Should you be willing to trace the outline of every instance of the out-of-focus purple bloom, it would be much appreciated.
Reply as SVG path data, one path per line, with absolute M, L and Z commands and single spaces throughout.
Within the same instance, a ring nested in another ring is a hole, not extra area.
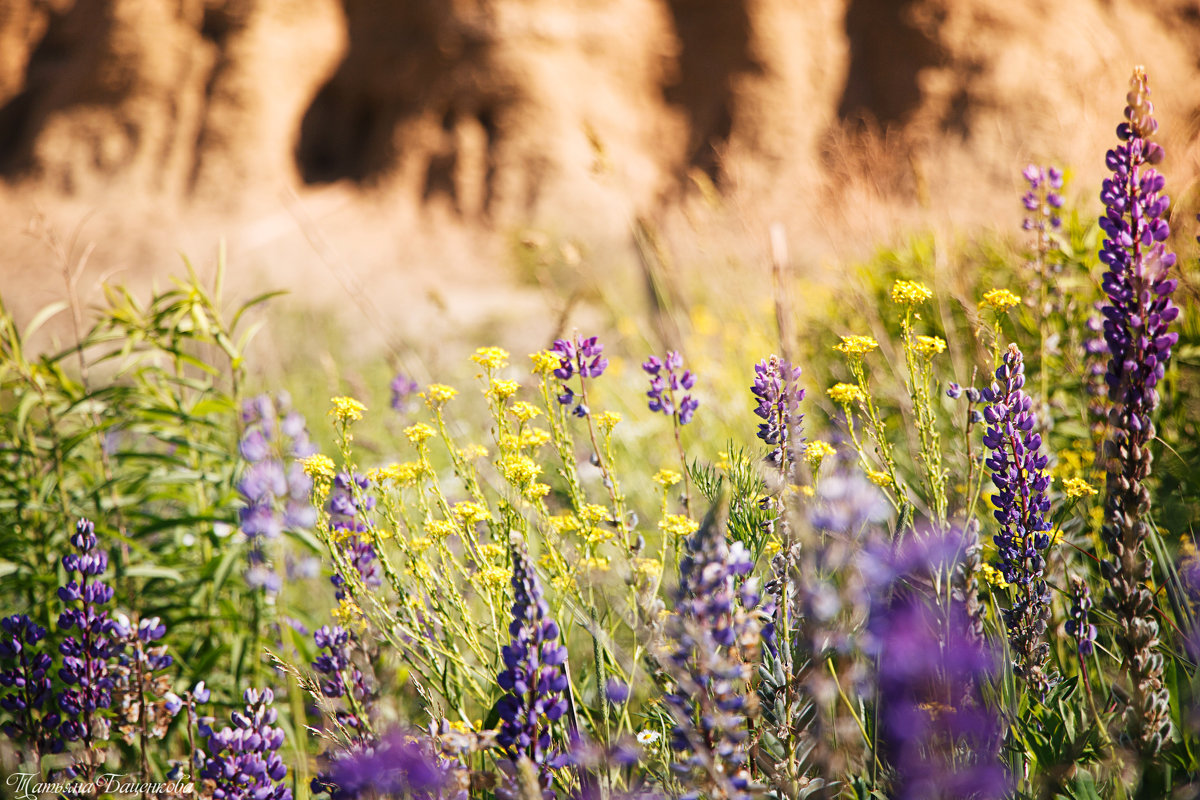
M 375 498 L 366 494 L 371 482 L 366 476 L 356 474 L 352 477 L 344 471 L 335 477 L 326 508 L 329 514 L 329 524 L 349 560 L 367 588 L 377 588 L 382 585 L 382 577 L 374 548 L 363 535 L 370 529 L 364 515 L 375 507 Z M 343 576 L 336 574 L 330 579 L 336 589 L 336 598 L 342 600 L 345 596 Z
M 1082 656 L 1087 656 L 1092 654 L 1097 633 L 1097 627 L 1089 622 L 1089 612 L 1093 605 L 1088 585 L 1078 578 L 1073 578 L 1071 591 L 1072 603 L 1065 627 L 1067 634 L 1076 640 L 1078 653 Z
M 277 538 L 286 530 L 306 530 L 316 523 L 316 512 L 310 501 L 312 482 L 297 460 L 313 454 L 316 449 L 310 441 L 303 416 L 290 408 L 290 399 L 285 392 L 274 397 L 263 395 L 244 402 L 242 412 L 243 431 L 239 446 L 240 455 L 247 464 L 237 487 L 244 504 L 239 511 L 240 528 L 250 542 L 249 565 L 244 577 L 251 587 L 274 595 L 283 584 L 266 557 L 262 541 Z
M 759 599 L 756 579 L 743 580 L 752 569 L 752 560 L 741 542 L 730 544 L 712 514 L 687 541 L 687 553 L 680 559 L 680 582 L 676 597 L 676 609 L 668 620 L 667 633 L 673 645 L 659 659 L 676 688 L 663 697 L 675 719 L 671 745 L 678 755 L 672 768 L 689 788 L 702 793 L 706 786 L 728 798 L 749 797 L 750 775 L 747 766 L 749 696 L 747 690 L 750 666 L 758 656 L 759 621 L 749 610 Z M 716 777 L 708 764 L 717 762 L 720 787 L 708 786 Z
M 651 355 L 641 367 L 650 377 L 650 388 L 647 393 L 649 410 L 656 413 L 660 412 L 671 417 L 681 426 L 689 423 L 700 403 L 691 395 L 683 393 L 692 391 L 695 384 L 695 375 L 689 370 L 683 370 L 683 358 L 677 351 L 670 351 L 663 360 Z
M 1042 167 L 1030 164 L 1023 171 L 1023 176 L 1029 184 L 1029 189 L 1022 198 L 1023 205 L 1030 214 L 1026 216 L 1023 226 L 1026 230 L 1035 230 L 1044 235 L 1047 227 L 1057 228 L 1061 226 L 1059 211 L 1063 204 L 1063 197 L 1057 192 L 1063 187 L 1063 173 L 1055 167 Z
M 951 382 L 946 389 L 946 395 L 952 399 L 958 399 L 962 393 L 962 387 L 957 383 Z
M 608 359 L 602 356 L 604 347 L 595 336 L 586 338 L 577 335 L 574 340 L 560 339 L 556 340 L 551 349 L 560 357 L 560 366 L 552 373 L 563 383 L 556 400 L 562 405 L 570 405 L 576 402 L 576 392 L 565 383 L 578 374 L 581 384 L 587 379 L 600 377 L 608 366 Z M 574 416 L 585 417 L 590 413 L 582 399 L 573 408 Z
M 387 797 L 408 798 L 415 800 L 440 800 L 466 796 L 457 791 L 454 763 L 441 755 L 427 736 L 417 736 L 397 731 L 383 737 L 379 742 L 365 745 L 332 760 L 327 771 L 313 785 L 314 792 L 329 792 L 331 800 L 364 800 Z
M 0 728 L 9 738 L 32 749 L 38 755 L 61 752 L 65 743 L 55 734 L 60 718 L 55 709 L 50 672 L 52 668 L 52 658 L 39 647 L 46 635 L 46 630 L 22 614 L 10 616 L 0 620 L 0 688 L 0 707 L 9 714 L 9 721 Z
M 497 676 L 497 683 L 506 693 L 496 705 L 501 721 L 497 742 L 514 762 L 526 757 L 535 765 L 543 794 L 552 799 L 552 770 L 567 763 L 566 756 L 553 750 L 551 738 L 552 725 L 567 711 L 566 691 L 569 683 L 564 667 L 568 654 L 565 646 L 557 642 L 560 635 L 558 624 L 549 616 L 549 609 L 522 537 L 514 533 L 511 538 L 513 569 L 512 585 L 515 596 L 509 630 L 512 641 L 501 650 L 504 668 Z
M 78 574 L 78 579 L 72 577 L 67 585 L 59 588 L 58 595 L 64 606 L 58 621 L 60 632 L 67 634 L 58 648 L 64 659 L 58 675 L 68 687 L 58 695 L 58 704 L 64 718 L 60 728 L 63 737 L 70 742 L 82 739 L 86 742 L 107 738 L 108 720 L 97 716 L 96 711 L 111 708 L 113 679 L 110 673 L 111 661 L 122 652 L 121 640 L 130 633 L 118 625 L 102 607 L 112 600 L 113 590 L 98 579 L 107 569 L 108 553 L 99 549 L 93 523 L 81 518 L 70 540 L 79 553 L 63 556 L 62 563 L 67 572 Z
M 247 689 L 243 697 L 246 704 L 244 712 L 234 711 L 231 715 L 233 726 L 209 733 L 207 747 L 208 755 L 200 776 L 214 783 L 213 796 L 217 800 L 291 800 L 292 794 L 284 782 L 288 769 L 277 752 L 284 742 L 284 731 L 274 725 L 278 713 L 271 707 L 275 696 L 270 688 L 261 691 Z
M 1165 215 L 1170 199 L 1162 192 L 1166 180 L 1152 167 L 1163 160 L 1163 148 L 1149 139 L 1157 129 L 1144 68 L 1135 68 L 1125 110 L 1126 121 L 1117 126 L 1117 136 L 1123 143 L 1105 155 L 1113 176 L 1104 181 L 1101 197 L 1107 209 L 1099 224 L 1106 235 L 1099 258 L 1109 267 L 1101 280 L 1109 302 L 1103 308 L 1105 337 L 1110 355 L 1106 377 L 1111 406 L 1105 452 L 1107 468 L 1106 517 L 1102 532 L 1110 557 L 1101 567 L 1110 586 L 1105 600 L 1116 621 L 1116 640 L 1131 681 L 1132 695 L 1125 714 L 1126 731 L 1144 756 L 1155 756 L 1171 732 L 1169 694 L 1162 684 L 1163 658 L 1157 647 L 1159 630 L 1152 592 L 1145 586 L 1153 567 L 1144 545 L 1150 531 L 1146 518 L 1151 498 L 1145 482 L 1151 471 L 1151 443 L 1156 435 L 1151 417 L 1158 403 L 1157 384 L 1162 378 L 1179 334 L 1168 330 L 1180 312 L 1170 299 L 1179 281 L 1170 274 L 1176 258 L 1164 248 L 1170 230 Z
M 409 410 L 411 399 L 418 391 L 419 385 L 415 380 L 402 373 L 398 373 L 390 383 L 391 395 L 391 408 L 398 413 L 403 414 Z
M 1042 668 L 1050 649 L 1044 638 L 1050 611 L 1050 593 L 1043 576 L 1051 526 L 1046 516 L 1050 508 L 1048 496 L 1049 478 L 1044 470 L 1049 458 L 1040 452 L 1042 442 L 1032 408 L 1033 401 L 1022 389 L 1025 382 L 1023 357 L 1019 348 L 1013 343 L 995 374 L 996 381 L 982 392 L 988 404 L 984 412 L 988 425 L 983 440 L 990 453 L 985 463 L 992 472 L 992 481 L 998 491 L 992 498 L 1000 531 L 993 537 L 997 548 L 997 566 L 1006 581 L 1014 587 L 1011 607 L 1003 612 L 1014 659 L 1014 671 L 1027 680 L 1034 690 L 1042 697 L 1052 683 Z
M 605 694 L 607 701 L 615 705 L 622 705 L 628 700 L 630 693 L 629 685 L 617 678 L 609 678 L 605 684 Z
M 969 621 L 963 605 L 957 601 L 938 607 L 931 599 L 937 592 L 928 592 L 934 572 L 952 572 L 963 547 L 956 534 L 942 537 L 932 533 L 906 538 L 901 548 L 881 550 L 870 570 L 875 572 L 876 592 L 867 631 L 878 666 L 879 748 L 896 775 L 889 796 L 902 800 L 935 800 L 968 797 L 986 800 L 1005 796 L 1010 782 L 997 757 L 1001 728 L 999 717 L 987 707 L 981 686 L 996 672 L 997 661 L 984 642 L 969 635 Z
M 767 458 L 768 463 L 785 473 L 789 472 L 803 450 L 802 426 L 803 416 L 799 411 L 799 404 L 806 392 L 797 385 L 802 371 L 799 367 L 793 367 L 775 354 L 755 365 L 755 378 L 751 390 L 758 401 L 754 413 L 765 422 L 759 424 L 758 437 L 766 444 L 774 447 Z

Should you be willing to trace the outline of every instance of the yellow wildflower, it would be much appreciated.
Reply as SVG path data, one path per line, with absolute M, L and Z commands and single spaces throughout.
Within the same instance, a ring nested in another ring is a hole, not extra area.
M 534 448 L 542 446 L 548 443 L 551 439 L 551 434 L 544 429 L 538 428 L 529 428 L 522 431 L 518 444 L 522 448 Z
M 594 418 L 598 426 L 606 433 L 610 433 L 621 420 L 621 415 L 615 412 L 607 411 L 594 415 Z
M 892 485 L 892 478 L 888 473 L 880 471 L 871 470 L 867 470 L 867 476 L 870 481 L 878 486 L 885 487 Z
M 684 515 L 675 514 L 665 516 L 658 524 L 659 529 L 666 533 L 681 537 L 690 535 L 699 529 L 699 523 L 691 519 Z
M 551 487 L 547 484 L 535 481 L 530 484 L 524 492 L 525 497 L 531 501 L 536 502 L 547 496 L 551 492 Z
M 540 408 L 527 401 L 516 401 L 509 410 L 521 423 L 527 422 L 542 413 Z
M 808 485 L 806 485 L 798 488 L 798 492 L 802 495 L 806 497 L 811 498 L 815 496 L 815 487 Z
M 660 469 L 653 477 L 654 482 L 665 488 L 678 484 L 682 478 L 681 474 L 675 471 L 667 469 Z
M 493 378 L 490 383 L 490 386 L 486 393 L 488 397 L 501 401 L 505 400 L 513 395 L 520 389 L 520 385 L 517 381 L 505 379 L 497 379 Z
M 444 539 L 453 534 L 457 533 L 457 527 L 451 522 L 444 520 L 438 520 L 430 518 L 425 521 L 425 527 L 427 532 L 433 537 L 439 540 Z
M 1076 477 L 1067 479 L 1063 482 L 1066 498 L 1075 499 L 1097 495 L 1099 491 L 1082 478 Z
M 535 479 L 541 472 L 543 468 L 527 456 L 518 454 L 509 454 L 500 460 L 496 465 L 505 479 L 515 486 L 525 486 Z
M 508 364 L 509 353 L 504 349 L 497 347 L 483 347 L 476 350 L 475 354 L 471 356 L 471 360 L 486 369 L 492 370 L 502 368 Z
M 853 336 L 842 336 L 839 344 L 834 347 L 835 350 L 845 355 L 852 356 L 861 356 L 878 348 L 878 342 L 871 337 L 865 336 L 851 335 Z
M 588 530 L 584 537 L 585 541 L 589 544 L 594 546 L 614 540 L 616 535 L 613 529 L 606 527 L 593 527 Z
M 435 408 L 454 398 L 458 392 L 455 388 L 442 384 L 431 384 L 424 393 L 419 394 L 426 400 L 426 404 L 431 408 Z
M 406 574 L 411 575 L 426 581 L 432 578 L 433 575 L 432 568 L 427 561 L 423 560 L 413 561 L 406 570 Z
M 1021 297 L 1006 289 L 992 289 L 985 293 L 982 300 L 979 304 L 980 307 L 987 306 L 991 308 L 997 313 L 1001 313 L 1005 312 L 1021 303 Z
M 365 631 L 367 626 L 363 613 L 360 608 L 353 600 L 343 599 L 331 614 L 343 627 L 360 633 Z
M 336 474 L 336 467 L 332 459 L 325 455 L 318 453 L 299 460 L 306 475 L 315 481 L 332 481 Z
M 466 461 L 470 461 L 486 457 L 488 453 L 487 449 L 481 445 L 475 444 L 470 444 L 458 450 L 460 458 Z
M 932 298 L 932 292 L 926 285 L 917 282 L 902 280 L 897 280 L 894 284 L 891 291 L 891 297 L 894 302 L 901 305 L 914 306 Z
M 548 375 L 561 366 L 561 359 L 560 355 L 552 351 L 540 351 L 528 355 L 533 364 L 532 370 L 535 374 Z
M 501 560 L 504 554 L 506 549 L 503 545 L 496 543 L 490 543 L 479 546 L 480 557 L 486 561 L 497 562 Z
M 764 544 L 763 551 L 765 555 L 772 556 L 781 551 L 782 547 L 781 542 L 773 536 L 768 538 Z
M 729 452 L 725 451 L 718 451 L 718 463 L 715 465 L 718 470 L 727 471 L 731 468 L 730 456 Z
M 476 574 L 475 578 L 487 588 L 496 592 L 501 592 L 508 583 L 510 579 L 510 571 L 503 567 L 492 565 L 485 567 Z
M 946 341 L 940 337 L 919 335 L 916 339 L 914 346 L 915 351 L 922 356 L 931 357 L 945 351 L 947 346 Z
M 452 510 L 454 515 L 466 525 L 470 525 L 480 522 L 493 519 L 488 509 L 480 503 L 473 501 L 464 501 L 456 504 Z
M 984 563 L 980 568 L 980 573 L 988 584 L 1001 589 L 1006 588 L 1008 585 L 1002 573 L 990 564 Z
M 580 517 L 585 521 L 593 524 L 605 520 L 609 518 L 608 510 L 605 506 L 597 504 L 588 504 L 579 510 Z
M 358 421 L 363 418 L 363 414 L 367 409 L 365 405 L 351 397 L 343 396 L 331 397 L 331 407 L 329 414 L 339 421 L 345 423 Z
M 636 558 L 633 563 L 634 572 L 641 577 L 650 579 L 657 578 L 662 573 L 662 564 L 659 560 L 651 558 Z
M 578 519 L 572 514 L 561 515 L 549 516 L 548 521 L 549 525 L 558 533 L 562 533 L 579 529 L 580 523 Z
M 806 445 L 804 453 L 805 459 L 814 470 L 819 468 L 824 458 L 835 454 L 835 449 L 829 444 L 821 440 L 814 440 Z
M 865 400 L 865 394 L 859 386 L 847 383 L 839 382 L 826 391 L 828 395 L 834 402 L 846 407 L 853 402 L 860 402 Z
M 434 436 L 436 432 L 432 427 L 424 423 L 417 423 L 404 429 L 405 436 L 415 445 L 421 444 Z
M 581 564 L 581 569 L 585 571 L 590 571 L 607 572 L 610 568 L 610 560 L 606 557 L 590 557 L 583 560 Z
M 409 543 L 411 548 L 419 552 L 427 549 L 433 545 L 433 539 L 426 537 L 414 537 Z

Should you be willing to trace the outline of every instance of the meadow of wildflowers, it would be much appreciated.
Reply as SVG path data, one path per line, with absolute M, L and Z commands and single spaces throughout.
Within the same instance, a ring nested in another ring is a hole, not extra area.
M 695 308 L 670 309 L 678 341 L 570 331 L 525 358 L 484 342 L 448 383 L 423 383 L 401 372 L 370 391 L 314 401 L 304 385 L 255 393 L 249 313 L 266 295 L 232 312 L 195 275 L 144 303 L 116 289 L 92 326 L 64 351 L 32 354 L 25 345 L 53 307 L 22 331 L 0 315 L 0 595 L 0 765 L 31 791 L 259 800 L 329 798 L 1176 798 L 1200 796 L 1200 645 L 1194 619 L 1200 596 L 1200 457 L 1193 221 L 1172 216 L 1146 74 L 1137 69 L 1096 196 L 1055 165 L 1025 167 L 1024 230 L 977 240 L 934 259 L 929 238 L 877 255 L 822 308 L 783 321 L 786 304 L 727 335 Z

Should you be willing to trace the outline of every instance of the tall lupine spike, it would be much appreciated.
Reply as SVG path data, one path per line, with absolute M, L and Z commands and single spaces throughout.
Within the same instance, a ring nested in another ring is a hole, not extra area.
M 683 369 L 683 358 L 677 351 L 670 351 L 663 360 L 651 355 L 642 365 L 642 369 L 650 376 L 650 389 L 645 394 L 649 398 L 648 407 L 651 412 L 662 413 L 673 418 L 680 425 L 687 425 L 692 419 L 700 403 L 689 393 L 695 385 L 695 375 L 689 370 Z
M 207 757 L 200 776 L 212 783 L 212 797 L 216 800 L 292 800 L 292 791 L 285 783 L 287 768 L 278 752 L 284 741 L 284 730 L 275 726 L 277 711 L 271 707 L 275 696 L 270 688 L 260 691 L 247 688 L 243 698 L 246 704 L 244 712 L 234 711 L 231 715 L 233 726 L 215 732 L 202 729 L 202 735 L 208 735 Z
M 753 412 L 765 422 L 759 424 L 758 438 L 774 448 L 768 455 L 767 461 L 785 476 L 789 474 L 803 448 L 801 428 L 803 416 L 799 411 L 799 404 L 806 392 L 798 385 L 801 369 L 793 366 L 775 354 L 755 365 L 755 379 L 751 389 L 758 402 Z
M 341 472 L 335 477 L 326 507 L 329 514 L 329 525 L 334 538 L 343 547 L 347 559 L 355 569 L 365 586 L 372 589 L 382 586 L 382 576 L 374 546 L 363 536 L 369 529 L 363 515 L 374 508 L 376 499 L 365 494 L 371 483 L 364 475 Z M 335 573 L 331 578 L 338 601 L 346 598 L 344 576 Z M 366 508 L 360 507 L 359 495 L 364 497 L 362 504 Z
M 752 569 L 752 560 L 741 542 L 728 543 L 713 511 L 704 523 L 687 541 L 687 553 L 680 559 L 680 583 L 676 597 L 676 610 L 667 624 L 668 647 L 659 660 L 676 689 L 664 697 L 676 720 L 671 746 L 679 754 L 672 768 L 690 791 L 685 797 L 749 798 L 751 776 L 748 769 L 748 718 L 757 711 L 757 697 L 746 690 L 752 664 L 758 659 L 759 621 L 750 611 L 759 603 L 756 579 L 741 581 Z
M 108 554 L 99 548 L 92 521 L 80 519 L 70 540 L 78 552 L 63 556 L 62 563 L 69 575 L 79 575 L 57 591 L 64 608 L 58 620 L 60 630 L 68 634 L 58 647 L 64 659 L 58 675 L 69 688 L 59 694 L 58 703 L 64 717 L 59 731 L 67 741 L 82 740 L 89 752 L 85 754 L 84 770 L 92 768 L 90 748 L 95 741 L 108 739 L 109 719 L 98 712 L 111 708 L 114 682 L 110 672 L 111 662 L 122 650 L 121 640 L 129 634 L 102 608 L 112 600 L 113 590 L 99 579 L 108 566 Z
M 553 799 L 552 770 L 566 764 L 566 757 L 555 750 L 552 740 L 552 725 L 566 713 L 568 680 L 564 666 L 568 654 L 565 645 L 559 644 L 560 629 L 549 613 L 549 609 L 523 537 L 513 532 L 510 539 L 513 563 L 512 585 L 514 592 L 513 619 L 509 627 L 512 642 L 501 649 L 505 668 L 497 675 L 497 684 L 507 692 L 496 706 L 502 721 L 496 741 L 507 753 L 514 765 L 526 758 L 536 766 L 539 784 L 545 797 Z
M 559 357 L 560 365 L 553 373 L 562 383 L 560 393 L 557 397 L 558 402 L 565 406 L 574 404 L 573 414 L 578 417 L 586 417 L 590 413 L 586 401 L 586 379 L 600 377 L 608 366 L 608 359 L 602 355 L 604 347 L 595 336 L 585 338 L 577 335 L 574 340 L 558 339 L 553 343 L 552 352 Z M 580 393 L 578 394 L 566 383 L 577 374 L 580 379 Z
M 1180 311 L 1170 300 L 1178 281 L 1169 275 L 1176 259 L 1163 245 L 1170 231 L 1164 215 L 1170 200 L 1162 192 L 1166 181 L 1152 166 L 1161 162 L 1164 152 L 1148 138 L 1157 130 L 1144 68 L 1134 69 L 1125 115 L 1127 120 L 1117 127 L 1117 137 L 1124 143 L 1106 153 L 1106 163 L 1114 174 L 1104 181 L 1101 196 L 1107 211 L 1099 222 L 1106 235 L 1099 258 L 1109 267 L 1102 280 L 1109 303 L 1103 307 L 1105 337 L 1110 355 L 1106 377 L 1112 407 L 1109 416 L 1109 438 L 1105 446 L 1106 490 L 1105 522 L 1102 531 L 1110 556 L 1101 566 L 1110 585 L 1105 600 L 1116 620 L 1116 639 L 1133 687 L 1125 718 L 1126 733 L 1144 755 L 1155 755 L 1171 732 L 1169 696 L 1162 683 L 1163 657 L 1157 650 L 1159 630 L 1152 593 L 1145 585 L 1152 572 L 1152 561 L 1143 547 L 1150 530 L 1147 519 L 1151 501 L 1145 482 L 1151 470 L 1152 456 L 1149 446 L 1155 435 L 1152 414 L 1158 404 L 1157 388 L 1179 334 L 1167 330 Z
M 1002 364 L 995 372 L 996 381 L 980 393 L 988 404 L 983 415 L 988 425 L 983 441 L 990 453 L 986 461 L 997 491 L 992 497 L 1000 532 L 993 537 L 997 547 L 997 566 L 1014 590 L 1011 607 L 1003 612 L 1014 660 L 1014 669 L 1042 698 L 1053 682 L 1042 669 L 1050 649 L 1044 638 L 1050 611 L 1050 593 L 1043 576 L 1051 526 L 1046 516 L 1051 506 L 1047 495 L 1049 480 L 1045 470 L 1049 458 L 1040 452 L 1042 442 L 1032 408 L 1033 401 L 1023 390 L 1025 379 L 1022 353 L 1015 344 L 1011 344 Z
M 64 744 L 57 731 L 60 718 L 55 709 L 50 672 L 52 667 L 52 657 L 39 646 L 46 636 L 46 630 L 22 614 L 10 616 L 0 620 L 0 697 L 0 707 L 9 714 L 10 720 L 0 728 L 6 735 L 20 746 L 29 748 L 39 762 L 42 754 L 62 752 Z

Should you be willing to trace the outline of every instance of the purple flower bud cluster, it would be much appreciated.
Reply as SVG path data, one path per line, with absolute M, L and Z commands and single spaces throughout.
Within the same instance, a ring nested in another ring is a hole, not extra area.
M 512 587 L 514 591 L 513 620 L 508 627 L 512 642 L 502 648 L 503 670 L 497 675 L 497 683 L 506 693 L 496 705 L 501 721 L 497 741 L 514 763 L 526 757 L 537 767 L 540 789 L 548 799 L 553 797 L 551 770 L 567 764 L 567 756 L 555 751 L 552 744 L 552 726 L 567 710 L 568 679 L 564 668 L 568 655 L 566 647 L 558 642 L 560 631 L 558 625 L 549 615 L 549 609 L 523 538 L 514 532 L 510 540 L 513 562 Z
M 1046 226 L 1057 229 L 1061 226 L 1059 211 L 1063 204 L 1063 198 L 1058 192 L 1063 186 L 1063 172 L 1055 167 L 1041 167 L 1031 164 L 1023 170 L 1022 175 L 1029 184 L 1029 189 L 1022 198 L 1023 205 L 1029 213 L 1023 221 L 1023 229 L 1031 231 L 1037 231 L 1040 237 L 1046 235 Z
M 417 382 L 403 373 L 398 373 L 390 383 L 391 397 L 390 406 L 396 413 L 405 414 L 410 410 L 411 399 L 420 388 Z
M 364 674 L 353 662 L 351 651 L 355 640 L 342 626 L 322 626 L 314 634 L 315 643 L 321 652 L 313 662 L 313 669 L 320 675 L 319 686 L 322 695 L 331 700 L 344 697 L 350 693 L 361 703 L 370 698 Z M 366 720 L 361 720 L 353 712 L 344 709 L 337 712 L 337 720 L 343 727 L 361 733 L 366 730 Z M 351 683 L 347 687 L 347 676 Z
M 689 370 L 684 370 L 682 356 L 676 351 L 670 351 L 663 360 L 651 355 L 641 367 L 650 377 L 650 388 L 647 393 L 649 410 L 656 413 L 660 412 L 671 417 L 680 425 L 687 425 L 691 420 L 700 403 L 691 395 L 682 393 L 691 391 L 695 384 L 695 375 Z
M 72 577 L 67 585 L 59 588 L 58 595 L 64 606 L 58 620 L 59 630 L 67 635 L 58 647 L 63 658 L 58 677 L 69 687 L 59 694 L 58 705 L 64 715 L 60 730 L 66 741 L 107 739 L 108 721 L 96 715 L 98 710 L 111 708 L 114 682 L 110 673 L 111 661 L 122 652 L 122 640 L 128 633 L 102 608 L 112 600 L 114 590 L 99 579 L 108 566 L 108 553 L 99 549 L 93 522 L 80 518 L 70 541 L 77 551 L 62 558 L 63 567 Z
M 574 340 L 559 339 L 554 342 L 551 350 L 560 356 L 560 366 L 552 373 L 563 383 L 557 398 L 560 404 L 566 406 L 574 404 L 573 414 L 578 417 L 584 417 L 590 414 L 582 395 L 584 391 L 581 384 L 581 392 L 578 401 L 575 391 L 565 383 L 577 374 L 582 382 L 587 379 L 600 377 L 608 366 L 608 359 L 602 356 L 604 347 L 595 336 L 584 338 L 577 335 Z
M 754 412 L 763 422 L 759 424 L 757 436 L 766 444 L 774 447 L 766 461 L 783 472 L 789 472 L 803 446 L 801 427 L 804 417 L 799 411 L 799 404 L 806 394 L 798 384 L 802 369 L 791 365 L 775 354 L 755 365 L 755 378 L 751 390 L 758 401 Z
M 1071 584 L 1071 592 L 1072 604 L 1065 627 L 1067 634 L 1076 640 L 1078 653 L 1082 656 L 1087 656 L 1092 654 L 1097 633 L 1097 627 L 1089 621 L 1089 612 L 1093 606 L 1089 586 L 1079 578 L 1073 578 Z
M 676 597 L 676 607 L 667 624 L 668 650 L 659 660 L 676 686 L 663 697 L 675 719 L 671 744 L 677 755 L 672 768 L 695 797 L 708 790 L 711 795 L 732 798 L 750 797 L 750 774 L 748 770 L 748 717 L 757 710 L 756 696 L 746 690 L 752 664 L 757 662 L 761 623 L 751 611 L 760 601 L 756 579 L 745 579 L 752 569 L 752 559 L 741 542 L 730 543 L 712 514 L 687 541 L 687 551 L 680 561 L 680 582 Z M 709 785 L 718 779 L 722 786 Z
M 377 588 L 382 585 L 382 577 L 375 550 L 363 535 L 369 530 L 363 515 L 375 508 L 375 498 L 366 494 L 370 484 L 369 478 L 356 473 L 352 476 L 343 472 L 335 477 L 326 508 L 329 515 L 329 524 L 335 538 L 342 546 L 348 559 L 367 588 Z M 337 600 L 345 599 L 345 580 L 342 575 L 336 574 L 330 579 L 335 587 Z
M 963 544 L 954 532 L 942 538 L 934 534 L 908 538 L 899 549 L 883 548 L 871 567 L 876 583 L 868 630 L 878 665 L 879 751 L 895 773 L 889 796 L 901 800 L 933 800 L 968 797 L 986 800 L 1005 796 L 1010 783 L 997 756 L 1001 727 L 998 716 L 988 708 L 981 688 L 996 671 L 996 658 L 983 641 L 971 635 L 968 615 L 960 602 L 952 600 L 940 607 L 933 603 L 932 577 L 936 570 L 954 570 Z
M 118 615 L 118 625 L 125 632 L 124 649 L 112 671 L 114 682 L 113 699 L 114 725 L 129 744 L 143 732 L 147 738 L 163 738 L 174 715 L 182 708 L 181 700 L 170 692 L 170 677 L 154 674 L 169 668 L 174 662 L 165 644 L 157 643 L 166 635 L 166 628 L 158 617 L 142 618 L 134 628 L 123 615 Z
M 1144 68 L 1134 70 L 1124 121 L 1116 128 L 1122 144 L 1107 153 L 1105 162 L 1114 174 L 1104 181 L 1101 196 L 1107 211 L 1099 222 L 1106 235 L 1099 258 L 1109 267 L 1101 282 L 1110 302 L 1103 307 L 1105 337 L 1110 355 L 1106 377 L 1112 407 L 1109 413 L 1109 438 L 1106 444 L 1106 520 L 1101 532 L 1111 557 L 1100 565 L 1110 586 L 1105 600 L 1116 621 L 1116 637 L 1133 689 L 1125 717 L 1127 733 L 1144 756 L 1154 756 L 1171 732 L 1169 695 L 1162 683 L 1163 657 L 1157 648 L 1159 627 L 1153 611 L 1153 597 L 1145 585 L 1153 567 L 1144 545 L 1150 529 L 1145 519 L 1151 500 L 1145 482 L 1151 472 L 1152 456 L 1149 446 L 1155 435 L 1151 415 L 1158 403 L 1157 387 L 1179 335 L 1167 329 L 1180 313 L 1170 299 L 1178 281 L 1170 275 L 1176 257 L 1163 246 L 1170 229 L 1164 216 L 1170 200 L 1162 192 L 1166 180 L 1152 167 L 1163 160 L 1163 148 L 1149 139 L 1157 129 Z
M 51 680 L 52 658 L 38 646 L 46 637 L 46 630 L 22 614 L 10 616 L 0 620 L 0 688 L 0 708 L 7 712 L 10 719 L 0 729 L 11 739 L 30 748 L 38 755 L 61 752 L 64 746 L 63 740 L 56 735 L 60 718 L 55 709 Z
M 304 418 L 299 412 L 290 409 L 290 399 L 286 393 L 281 393 L 273 399 L 266 394 L 244 402 L 241 418 L 243 429 L 239 450 L 247 465 L 237 487 L 244 504 L 239 511 L 240 528 L 250 541 L 249 564 L 245 577 L 249 586 L 274 594 L 281 588 L 281 578 L 268 564 L 263 548 L 263 540 L 275 539 L 285 530 L 302 530 L 311 528 L 316 523 L 316 512 L 310 501 L 312 482 L 297 460 L 317 452 L 309 437 Z
M 989 404 L 983 412 L 987 425 L 983 441 L 989 452 L 986 462 L 997 491 L 992 497 L 1000 530 L 994 537 L 997 550 L 997 566 L 1007 582 L 1014 587 L 1011 607 L 1003 612 L 1014 658 L 1014 671 L 1027 680 L 1039 695 L 1043 696 L 1052 683 L 1042 670 L 1050 648 L 1043 640 L 1050 612 L 1050 593 L 1044 578 L 1045 552 L 1050 544 L 1050 524 L 1046 517 L 1051 505 L 1046 494 L 1050 480 L 1045 471 L 1049 458 L 1040 452 L 1042 442 L 1032 408 L 1033 400 L 1022 391 L 1025 383 L 1023 356 L 1017 345 L 1011 344 L 991 386 L 982 391 L 983 399 Z
M 202 729 L 202 734 L 206 734 L 208 755 L 200 775 L 213 784 L 212 797 L 216 800 L 292 800 L 291 790 L 283 783 L 288 770 L 277 752 L 284 743 L 284 730 L 274 726 L 278 713 L 271 707 L 274 700 L 273 690 L 267 688 L 261 692 L 248 688 L 243 695 L 246 706 L 244 712 L 235 711 L 230 715 L 234 726 L 215 731 Z

